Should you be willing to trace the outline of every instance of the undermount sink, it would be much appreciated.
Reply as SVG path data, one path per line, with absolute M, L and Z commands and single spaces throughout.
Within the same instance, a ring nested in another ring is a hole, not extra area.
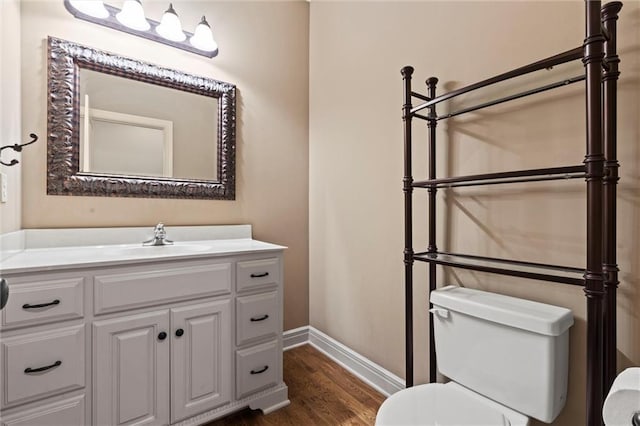
M 161 255 L 184 254 L 201 252 L 210 248 L 209 246 L 202 244 L 181 244 L 177 243 L 172 245 L 150 246 L 136 246 L 120 247 L 113 249 L 119 253 L 134 255 Z

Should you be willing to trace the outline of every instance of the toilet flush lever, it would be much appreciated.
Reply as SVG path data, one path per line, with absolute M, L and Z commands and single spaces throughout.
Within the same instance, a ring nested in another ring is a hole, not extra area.
M 442 318 L 449 318 L 449 312 L 447 309 L 437 308 L 433 308 L 429 309 L 429 312 Z

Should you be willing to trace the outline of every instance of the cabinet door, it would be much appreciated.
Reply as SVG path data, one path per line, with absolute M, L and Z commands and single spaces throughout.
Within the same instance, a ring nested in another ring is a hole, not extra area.
M 172 340 L 171 345 L 171 419 L 172 423 L 219 406 L 230 401 L 231 373 L 231 358 L 230 300 L 224 300 L 171 309 Z
M 94 322 L 94 387 L 93 398 L 94 420 L 97 425 L 141 425 L 145 424 L 164 425 L 169 423 L 169 331 L 169 310 L 163 310 L 107 320 Z

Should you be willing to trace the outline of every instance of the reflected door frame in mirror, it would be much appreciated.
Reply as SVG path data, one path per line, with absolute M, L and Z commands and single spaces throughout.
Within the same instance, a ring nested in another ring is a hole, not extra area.
M 48 70 L 47 131 L 48 135 L 47 154 L 47 195 L 97 196 L 195 199 L 214 199 L 235 200 L 235 177 L 236 85 L 205 77 L 197 76 L 55 38 L 48 37 Z M 79 133 L 80 107 L 79 68 L 84 68 L 218 99 L 218 125 L 217 140 L 218 158 L 217 181 L 101 174 L 80 171 L 80 146 Z

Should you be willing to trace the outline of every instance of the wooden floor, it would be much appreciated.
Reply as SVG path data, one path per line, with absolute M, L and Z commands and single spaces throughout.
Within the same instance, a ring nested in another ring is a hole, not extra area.
M 246 410 L 236 413 L 214 422 L 210 422 L 205 426 L 236 425 L 294 425 L 298 426 L 329 425 L 374 425 L 376 411 L 386 397 L 362 382 L 350 373 L 309 345 L 305 345 L 284 352 L 284 380 L 288 387 L 290 405 L 265 416 L 259 411 Z

